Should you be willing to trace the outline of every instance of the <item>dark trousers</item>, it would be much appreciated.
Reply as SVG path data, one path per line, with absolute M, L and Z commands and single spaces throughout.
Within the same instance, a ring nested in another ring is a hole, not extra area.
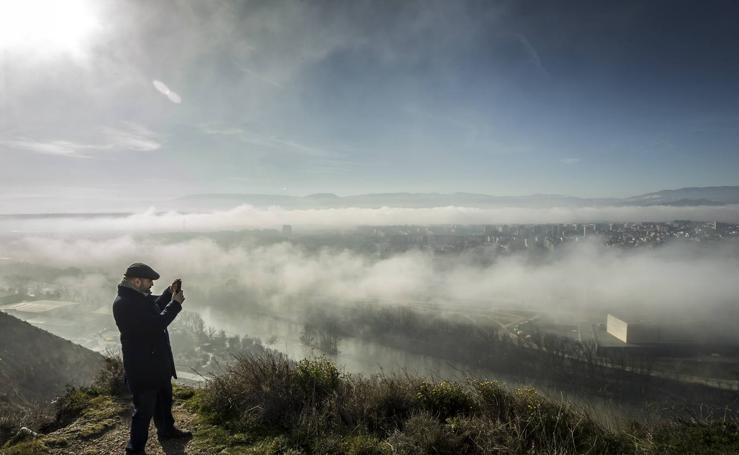
M 126 453 L 144 453 L 145 448 L 148 437 L 149 427 L 152 417 L 159 434 L 167 433 L 171 431 L 174 426 L 174 420 L 171 409 L 173 401 L 172 388 L 171 382 L 168 381 L 165 385 L 157 389 L 132 390 L 134 408 L 132 418 L 130 430 L 130 438 L 126 448 Z

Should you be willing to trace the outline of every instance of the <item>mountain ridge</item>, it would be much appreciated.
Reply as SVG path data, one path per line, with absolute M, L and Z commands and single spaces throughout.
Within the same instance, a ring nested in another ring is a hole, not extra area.
M 538 208 L 551 207 L 618 206 L 645 206 L 668 205 L 678 206 L 695 205 L 716 205 L 739 204 L 739 186 L 712 186 L 710 187 L 689 187 L 664 190 L 622 198 L 589 198 L 556 194 L 540 193 L 516 196 L 499 196 L 481 193 L 459 192 L 448 193 L 428 192 L 415 193 L 407 192 L 368 193 L 342 196 L 332 193 L 318 193 L 300 196 L 254 193 L 200 193 L 182 196 L 169 201 L 175 206 L 187 204 L 196 205 L 207 203 L 209 208 L 220 208 L 238 203 L 259 206 L 279 206 L 289 208 L 344 208 L 351 207 L 368 208 L 389 207 L 426 208 L 451 205 L 486 208 L 491 207 L 512 206 Z

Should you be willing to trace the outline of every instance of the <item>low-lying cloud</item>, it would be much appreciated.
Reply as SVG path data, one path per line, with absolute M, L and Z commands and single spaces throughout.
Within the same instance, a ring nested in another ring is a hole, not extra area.
M 294 243 L 225 246 L 205 236 L 183 241 L 165 241 L 151 237 L 120 236 L 104 239 L 29 237 L 3 241 L 1 245 L 5 263 L 21 263 L 62 270 L 72 267 L 82 271 L 83 281 L 77 272 L 70 272 L 65 285 L 74 284 L 81 291 L 89 287 L 88 295 L 112 297 L 115 284 L 128 264 L 137 261 L 148 262 L 162 274 L 162 283 L 181 276 L 195 297 L 188 303 L 196 308 L 211 305 L 222 305 L 230 311 L 237 311 L 246 300 L 282 311 L 328 302 L 335 304 L 362 304 L 411 305 L 433 303 L 443 310 L 463 312 L 467 309 L 511 308 L 551 311 L 603 312 L 647 309 L 670 318 L 693 316 L 720 321 L 732 320 L 723 312 L 735 302 L 738 294 L 739 248 L 736 243 L 727 241 L 711 246 L 676 243 L 658 248 L 626 250 L 604 246 L 596 240 L 574 243 L 535 259 L 525 254 L 497 256 L 490 252 L 493 260 L 482 263 L 470 255 L 438 256 L 426 251 L 416 250 L 379 258 L 344 249 L 326 249 L 310 251 Z M 7 269 L 1 281 L 8 281 Z

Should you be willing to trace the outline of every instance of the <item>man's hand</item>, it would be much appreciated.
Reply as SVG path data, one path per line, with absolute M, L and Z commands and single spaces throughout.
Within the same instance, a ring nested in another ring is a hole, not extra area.
M 185 298 L 184 294 L 182 290 L 179 290 L 177 293 L 173 294 L 172 300 L 175 301 L 176 301 L 181 304 L 184 302 Z

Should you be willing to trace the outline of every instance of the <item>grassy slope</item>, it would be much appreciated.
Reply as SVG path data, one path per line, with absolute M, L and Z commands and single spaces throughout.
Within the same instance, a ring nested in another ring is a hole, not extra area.
M 666 422 L 656 427 L 646 428 L 635 424 L 620 432 L 611 432 L 599 426 L 588 416 L 562 403 L 547 401 L 531 389 L 506 390 L 496 383 L 488 381 L 452 382 L 430 382 L 414 377 L 360 377 L 342 374 L 328 361 L 316 360 L 293 363 L 278 354 L 242 357 L 228 371 L 214 379 L 203 389 L 176 388 L 175 414 L 178 421 L 195 430 L 195 437 L 185 445 L 181 442 L 162 447 L 152 439 L 148 454 L 308 454 L 533 454 L 732 454 L 739 453 L 739 428 L 734 420 Z M 3 453 L 13 455 L 74 453 L 78 454 L 113 453 L 123 448 L 128 429 L 128 400 L 118 394 L 120 386 L 115 368 L 112 374 L 103 375 L 94 388 L 71 390 L 59 403 L 57 429 L 37 439 L 6 446 Z

